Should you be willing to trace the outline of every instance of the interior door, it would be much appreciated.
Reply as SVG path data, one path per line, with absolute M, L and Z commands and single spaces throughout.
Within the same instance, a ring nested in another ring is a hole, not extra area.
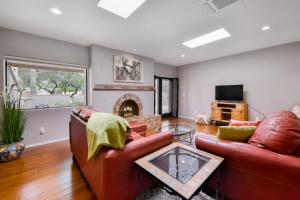
M 155 77 L 155 114 L 159 114 L 163 116 L 164 117 L 172 116 L 177 117 L 178 115 L 178 94 L 178 80 L 177 78 L 173 78 Z

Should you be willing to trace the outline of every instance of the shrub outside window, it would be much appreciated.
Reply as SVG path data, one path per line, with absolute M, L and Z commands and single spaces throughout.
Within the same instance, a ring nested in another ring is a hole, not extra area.
M 37 61 L 33 62 L 7 59 L 5 62 L 5 83 L 7 91 L 15 86 L 23 90 L 21 106 L 22 109 L 37 109 L 52 108 L 71 107 L 81 105 L 86 105 L 86 93 L 87 71 L 86 67 L 70 66 L 69 64 L 65 64 L 42 61 L 41 62 Z

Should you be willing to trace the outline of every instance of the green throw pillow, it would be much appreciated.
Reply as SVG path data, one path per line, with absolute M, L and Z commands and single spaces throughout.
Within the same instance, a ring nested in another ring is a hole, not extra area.
M 220 126 L 218 130 L 217 137 L 220 139 L 224 139 L 233 141 L 244 142 L 248 141 L 249 137 L 253 134 L 256 129 L 256 126 Z

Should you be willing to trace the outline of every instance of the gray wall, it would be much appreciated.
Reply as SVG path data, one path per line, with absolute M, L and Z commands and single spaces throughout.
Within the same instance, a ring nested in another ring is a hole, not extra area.
M 172 66 L 167 65 L 158 63 L 155 63 L 154 66 L 154 74 L 157 76 L 171 78 L 176 78 L 178 77 L 177 68 Z
M 144 57 L 126 53 L 116 50 L 98 46 L 92 44 L 90 51 L 91 58 L 90 61 L 92 72 L 90 72 L 92 75 L 92 84 L 124 84 L 129 85 L 129 83 L 125 83 L 119 82 L 117 83 L 113 81 L 113 55 L 128 55 L 143 62 L 143 83 L 130 83 L 133 85 L 142 85 L 153 86 L 154 82 L 154 60 Z M 111 113 L 115 102 L 116 102 L 119 97 L 126 93 L 130 93 L 138 95 L 141 99 L 143 105 L 144 111 L 144 115 L 153 114 L 154 110 L 154 92 L 150 91 L 93 91 L 92 100 L 91 105 L 96 109 L 103 112 L 107 112 Z
M 101 84 L 99 83 L 113 84 L 113 55 L 126 54 L 128 53 L 103 47 L 93 45 L 90 47 L 85 47 L 65 42 L 20 32 L 6 29 L 0 27 L 0 60 L 3 60 L 5 56 L 13 56 L 38 59 L 83 65 L 90 65 L 89 71 L 90 75 L 89 86 L 89 92 L 93 84 Z M 35 144 L 68 137 L 68 127 L 69 115 L 72 109 L 49 109 L 45 110 L 34 110 L 26 111 L 27 121 L 25 130 L 23 135 L 26 144 Z M 112 112 L 112 107 L 115 101 L 122 95 L 129 92 L 111 91 L 101 92 L 97 91 L 93 91 L 89 97 L 90 105 L 103 112 Z M 135 58 L 141 60 L 144 64 L 144 82 L 140 85 L 153 85 L 154 77 L 154 60 L 140 56 L 130 54 Z M 134 93 L 140 97 L 144 106 L 144 114 L 153 114 L 154 107 L 153 103 L 154 93 L 147 91 L 135 91 L 129 93 Z M 0 69 L 0 89 L 3 90 L 3 66 Z M 39 135 L 40 127 L 45 127 L 46 131 L 46 135 Z
M 176 77 L 178 76 L 180 80 L 179 111 L 180 116 L 193 117 L 196 110 L 203 112 L 210 112 L 210 103 L 214 98 L 214 89 L 215 85 L 227 84 L 244 84 L 246 100 L 251 107 L 250 112 L 251 119 L 262 116 L 255 109 L 263 113 L 268 113 L 279 110 L 288 109 L 300 102 L 299 84 L 300 76 L 300 42 L 241 54 L 175 68 L 169 66 L 156 63 L 151 59 L 135 55 L 130 55 L 144 62 L 144 85 L 153 85 L 153 76 Z M 4 56 L 15 56 L 86 65 L 90 65 L 91 80 L 90 84 L 105 83 L 113 83 L 113 55 L 124 54 L 127 53 L 94 45 L 89 48 L 65 42 L 10 30 L 6 29 L 0 28 L 0 60 L 4 60 Z M 45 110 L 25 111 L 28 119 L 24 134 L 25 142 L 31 144 L 68 137 L 68 125 L 70 109 L 49 109 Z M 91 105 L 97 109 L 104 112 L 111 112 L 112 107 L 117 98 L 126 92 L 114 92 L 116 91 L 102 92 L 96 91 L 92 92 Z M 131 92 L 140 96 L 144 105 L 144 114 L 153 114 L 153 92 L 139 92 Z M 0 89 L 3 90 L 3 66 L 0 69 Z M 46 128 L 46 135 L 40 135 L 38 131 L 42 125 Z
M 89 65 L 89 55 L 88 48 L 82 46 L 43 37 L 10 30 L 6 29 L 0 28 L 0 60 L 2 61 L 5 56 L 14 56 L 38 59 L 42 59 L 52 61 L 85 65 Z M 23 136 L 26 144 L 33 144 L 68 137 L 68 126 L 69 116 L 71 109 L 46 109 L 48 110 L 30 111 L 26 111 L 27 121 L 25 131 Z M 0 83 L 1 81 L 0 89 L 3 90 L 3 66 L 0 69 Z M 46 135 L 40 135 L 39 133 L 41 125 L 45 127 L 46 131 Z
M 179 116 L 194 117 L 196 109 L 200 112 L 210 112 L 210 102 L 214 100 L 214 91 L 215 85 L 232 84 L 244 84 L 245 96 L 245 100 L 250 106 L 250 119 L 254 119 L 257 117 L 262 117 L 261 112 L 265 114 L 281 110 L 290 110 L 295 104 L 300 103 L 300 94 L 299 90 L 300 80 L 300 42 L 288 44 L 227 57 L 180 67 L 178 71 L 180 82 L 180 95 Z

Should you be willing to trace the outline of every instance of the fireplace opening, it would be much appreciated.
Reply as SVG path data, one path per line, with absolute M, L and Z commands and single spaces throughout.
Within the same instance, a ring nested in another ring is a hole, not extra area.
M 119 116 L 126 118 L 128 117 L 137 116 L 139 115 L 139 107 L 137 103 L 135 101 L 131 100 L 127 100 L 125 101 L 120 105 L 119 110 Z
M 143 114 L 143 106 L 141 101 L 139 97 L 133 94 L 124 94 L 124 95 L 117 99 L 117 100 L 114 105 L 113 110 L 113 114 L 118 115 L 125 118 L 128 118 L 136 116 L 142 116 Z

